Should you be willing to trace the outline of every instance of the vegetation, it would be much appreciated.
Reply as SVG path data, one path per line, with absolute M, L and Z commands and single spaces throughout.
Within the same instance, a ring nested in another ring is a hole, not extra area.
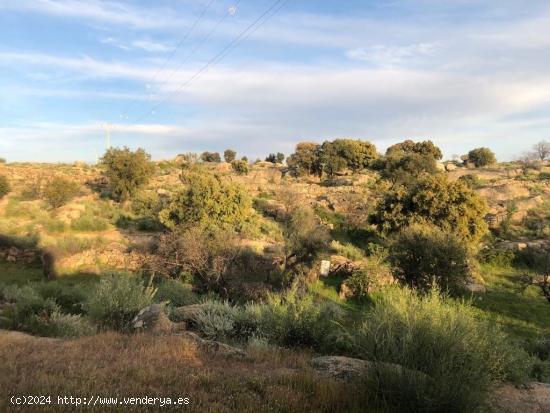
M 223 181 L 219 176 L 204 172 L 192 171 L 183 175 L 183 181 L 186 186 L 175 195 L 167 207 L 160 212 L 160 221 L 169 228 L 174 228 L 181 225 L 198 225 L 208 228 L 226 227 L 236 229 L 250 216 L 251 208 L 251 200 L 247 193 L 238 185 Z
M 221 162 L 221 158 L 219 153 L 215 152 L 206 152 L 208 151 L 201 153 L 200 159 L 204 162 L 219 163 Z
M 44 199 L 52 208 L 56 209 L 67 204 L 70 201 L 79 193 L 79 185 L 74 181 L 58 176 L 57 176 L 46 184 L 43 190 L 42 195 Z
M 249 165 L 247 161 L 243 160 L 235 160 L 231 162 L 232 169 L 239 175 L 245 175 L 249 173 Z
M 393 267 L 393 273 L 397 280 L 410 287 L 425 292 L 429 291 L 436 287 L 442 290 L 457 293 L 462 290 L 471 274 L 471 259 L 466 243 L 451 233 L 443 231 L 439 228 L 416 224 L 402 230 L 397 237 L 390 250 L 390 257 Z
M 492 165 L 496 163 L 496 157 L 494 153 L 488 148 L 481 147 L 483 148 L 472 149 L 467 156 L 467 162 L 471 163 L 478 168 Z
M 371 218 L 373 223 L 377 224 L 381 231 L 390 232 L 396 232 L 414 223 L 429 223 L 439 227 L 445 231 L 452 232 L 462 239 L 472 242 L 479 241 L 487 231 L 487 225 L 484 220 L 487 209 L 486 201 L 480 197 L 462 181 L 449 181 L 444 175 L 438 176 L 422 175 L 411 188 L 399 187 L 390 191 L 380 202 Z
M 1 199 L 11 191 L 11 188 L 9 184 L 8 180 L 5 176 L 1 175 L 0 176 L 0 199 Z
M 237 153 L 233 150 L 230 149 L 226 149 L 224 152 L 224 158 L 225 162 L 229 163 L 233 162 L 236 158 Z
M 147 183 L 154 173 L 154 167 L 151 161 L 151 157 L 142 149 L 138 149 L 133 153 L 128 147 L 122 149 L 116 148 L 109 149 L 101 159 L 101 163 L 105 169 L 105 174 L 109 182 L 109 188 L 114 199 L 121 201 L 126 201 L 135 193 Z

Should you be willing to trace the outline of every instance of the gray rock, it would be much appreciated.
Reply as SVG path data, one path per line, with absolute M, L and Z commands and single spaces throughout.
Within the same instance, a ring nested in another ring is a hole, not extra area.
M 199 312 L 204 308 L 204 304 L 195 304 L 174 308 L 172 311 L 172 316 L 178 321 L 187 322 L 192 323 L 196 317 Z
M 201 349 L 228 357 L 240 358 L 244 358 L 248 355 L 242 350 L 223 343 L 217 341 L 204 339 L 192 332 L 187 331 L 177 335 L 187 338 L 196 343 Z
M 132 325 L 134 329 L 139 330 L 153 334 L 170 334 L 181 331 L 186 330 L 186 323 L 174 323 L 169 319 L 164 310 L 164 304 L 154 304 L 141 310 L 133 320 Z
M 487 291 L 487 289 L 484 285 L 476 283 L 470 283 L 465 285 L 465 289 L 470 292 L 473 293 L 486 293 Z

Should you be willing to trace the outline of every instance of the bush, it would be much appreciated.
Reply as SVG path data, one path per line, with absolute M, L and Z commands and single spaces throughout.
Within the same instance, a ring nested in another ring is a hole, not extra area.
M 130 327 L 130 323 L 140 310 L 150 305 L 155 294 L 156 290 L 150 286 L 144 286 L 142 280 L 136 277 L 124 274 L 115 274 L 106 277 L 101 280 L 88 299 L 84 307 L 88 315 L 99 324 L 102 328 L 110 328 L 121 331 L 127 331 Z
M 339 255 L 343 256 L 351 260 L 356 261 L 362 260 L 366 256 L 362 250 L 350 243 L 345 243 L 343 244 L 335 240 L 333 240 L 330 245 L 333 250 Z
M 250 216 L 251 208 L 251 202 L 250 198 L 244 189 L 237 185 L 229 182 L 224 182 L 219 176 L 204 172 L 192 171 L 184 175 L 184 180 L 187 187 L 174 196 L 170 204 L 160 212 L 160 221 L 169 228 L 174 228 L 180 225 L 197 225 L 207 228 L 224 228 L 239 229 L 242 223 Z
M 408 286 L 425 292 L 436 286 L 446 291 L 456 293 L 462 290 L 468 277 L 471 275 L 468 249 L 465 243 L 452 234 L 444 232 L 436 227 L 415 225 L 402 231 L 393 244 L 390 251 L 390 261 L 393 267 L 393 273 L 396 279 Z
M 474 174 L 470 174 L 466 175 L 463 175 L 458 179 L 464 182 L 472 189 L 477 189 L 481 187 L 482 186 L 482 182 L 478 176 L 479 175 Z
M 232 307 L 228 302 L 209 301 L 202 306 L 193 319 L 194 322 L 201 333 L 208 338 L 218 340 L 226 340 L 235 336 L 235 323 L 236 313 L 240 310 L 236 307 Z
M 495 326 L 477 320 L 472 308 L 463 303 L 442 298 L 436 290 L 422 297 L 407 289 L 392 288 L 386 291 L 367 314 L 364 323 L 351 335 L 357 354 L 366 360 L 396 364 L 406 369 L 396 368 L 386 364 L 374 364 L 374 372 L 365 379 L 365 391 L 371 399 L 372 406 L 382 406 L 388 411 L 411 411 L 456 412 L 477 411 L 483 403 L 491 386 L 498 381 L 509 380 L 515 381 L 523 379 L 530 360 L 526 353 L 509 343 L 507 337 Z
M 409 187 L 399 187 L 388 192 L 377 206 L 376 211 L 371 217 L 371 222 L 377 224 L 380 230 L 387 233 L 396 232 L 405 227 L 418 222 L 423 223 L 428 222 L 447 232 L 454 233 L 462 239 L 472 243 L 479 241 L 487 232 L 488 228 L 484 218 L 487 210 L 486 201 L 477 194 L 462 181 L 450 181 L 443 175 L 422 175 L 415 184 Z
M 488 148 L 481 147 L 483 148 L 472 149 L 467 156 L 467 162 L 473 163 L 477 167 L 483 167 L 495 164 L 497 162 L 495 154 Z
M 22 192 L 21 196 L 23 200 L 30 201 L 40 199 L 43 195 L 44 179 L 42 176 L 38 176 L 31 179 L 27 184 L 27 185 Z
M 0 199 L 1 199 L 10 192 L 11 192 L 11 187 L 9 183 L 7 178 L 3 175 L 0 175 Z
M 428 156 L 436 160 L 442 160 L 443 155 L 439 147 L 435 146 L 432 141 L 415 142 L 411 140 L 406 140 L 406 141 L 392 145 L 387 149 L 386 154 L 387 157 L 399 157 L 411 154 L 415 154 Z
M 249 165 L 247 161 L 239 160 L 235 160 L 231 162 L 232 169 L 239 175 L 245 175 L 249 173 Z
M 73 230 L 85 232 L 103 231 L 107 230 L 109 226 L 107 221 L 100 217 L 93 216 L 91 213 L 88 212 L 83 214 L 78 218 L 72 222 L 71 227 Z
M 215 152 L 203 152 L 200 157 L 203 162 L 210 162 L 217 163 L 221 162 L 221 158 L 219 153 Z
M 353 292 L 353 296 L 360 299 L 368 297 L 370 293 L 377 290 L 386 281 L 391 279 L 391 271 L 387 263 L 377 257 L 375 257 L 371 259 L 371 258 L 359 268 L 353 271 L 350 277 L 345 280 L 345 285 Z
M 122 149 L 116 148 L 109 149 L 101 159 L 101 164 L 105 169 L 105 174 L 108 179 L 111 196 L 115 199 L 121 201 L 126 201 L 136 192 L 148 182 L 154 173 L 154 166 L 149 155 L 143 149 L 139 149 L 132 153 L 128 147 Z
M 64 314 L 56 310 L 52 313 L 50 317 L 46 319 L 40 319 L 38 329 L 40 331 L 41 335 L 53 337 L 73 338 L 92 335 L 96 333 L 96 328 L 85 318 L 79 315 L 69 314 Z
M 158 285 L 155 297 L 155 301 L 160 302 L 164 302 L 168 301 L 170 305 L 177 307 L 199 303 L 199 299 L 192 289 L 192 285 L 183 283 L 176 280 L 164 280 Z
M 433 174 L 437 173 L 437 163 L 432 154 L 409 153 L 404 155 L 398 156 L 396 154 L 386 157 L 384 167 L 382 171 L 382 177 L 392 182 L 394 185 L 399 184 L 408 186 L 412 186 L 420 175 L 424 173 L 433 175 Z
M 232 163 L 236 158 L 236 153 L 235 151 L 230 149 L 226 149 L 224 152 L 224 158 L 225 162 L 230 163 Z
M 6 163 L 6 159 L 2 157 L 0 157 L 0 164 L 5 164 Z
M 32 332 L 36 332 L 40 328 L 37 317 L 48 318 L 53 312 L 59 309 L 52 299 L 46 299 L 41 296 L 38 291 L 30 286 L 26 286 L 20 287 L 11 285 L 4 288 L 2 294 L 5 301 L 14 304 L 7 307 L 2 313 L 2 327 L 5 328 Z
M 56 209 L 67 204 L 70 201 L 79 193 L 79 185 L 74 181 L 58 176 L 48 182 L 43 189 L 42 194 L 44 199 L 52 208 Z

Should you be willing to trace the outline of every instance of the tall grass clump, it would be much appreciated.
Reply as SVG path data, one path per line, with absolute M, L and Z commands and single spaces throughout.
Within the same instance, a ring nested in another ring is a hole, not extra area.
M 108 222 L 103 218 L 95 216 L 90 213 L 85 213 L 82 215 L 73 222 L 71 226 L 73 230 L 85 232 L 104 231 L 108 229 Z
M 148 306 L 152 303 L 156 290 L 150 284 L 146 286 L 140 278 L 125 274 L 112 274 L 102 279 L 89 297 L 84 306 L 85 312 L 103 328 L 110 328 L 121 331 L 125 331 L 129 330 L 130 322 L 141 309 Z
M 365 381 L 365 391 L 373 404 L 394 411 L 464 412 L 477 410 L 483 406 L 486 396 L 491 385 L 502 380 L 522 381 L 530 359 L 525 352 L 509 343 L 507 337 L 496 327 L 476 319 L 473 310 L 468 304 L 443 297 L 435 289 L 422 297 L 408 289 L 393 288 L 386 291 L 367 314 L 364 323 L 351 335 L 358 356 L 367 360 L 379 362 Z M 387 368 L 397 364 L 404 368 Z

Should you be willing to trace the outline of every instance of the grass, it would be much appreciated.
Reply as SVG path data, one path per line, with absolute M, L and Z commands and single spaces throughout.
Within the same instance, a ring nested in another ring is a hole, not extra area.
M 514 269 L 489 266 L 482 266 L 482 273 L 487 285 L 488 291 L 483 294 L 475 295 L 473 299 L 474 306 L 482 310 L 482 316 L 493 320 L 504 327 L 507 332 L 521 340 L 532 340 L 542 336 L 550 336 L 550 306 L 535 287 L 530 287 L 522 292 L 518 274 Z
M 20 264 L 12 263 L 0 260 L 0 284 L 9 285 L 13 284 L 18 285 L 23 285 L 30 282 L 43 281 L 44 278 L 41 267 L 37 266 L 23 266 Z
M 255 351 L 248 360 L 228 359 L 218 355 L 200 351 L 192 343 L 181 337 L 154 337 L 142 335 L 127 336 L 111 333 L 69 341 L 53 341 L 0 333 L 0 363 L 2 370 L 0 377 L 0 411 L 8 411 L 10 395 L 50 394 L 57 400 L 57 395 L 116 397 L 190 397 L 190 404 L 183 409 L 189 412 L 258 412 L 262 411 L 285 412 L 356 412 L 365 411 L 353 385 L 336 382 L 316 376 L 309 367 L 310 353 L 275 350 Z M 116 412 L 147 411 L 160 411 L 159 406 L 118 406 L 110 409 L 103 407 L 101 411 Z M 60 406 L 53 404 L 49 406 L 26 407 L 24 411 L 56 412 L 75 411 L 75 406 Z M 81 407 L 82 411 L 100 411 Z

